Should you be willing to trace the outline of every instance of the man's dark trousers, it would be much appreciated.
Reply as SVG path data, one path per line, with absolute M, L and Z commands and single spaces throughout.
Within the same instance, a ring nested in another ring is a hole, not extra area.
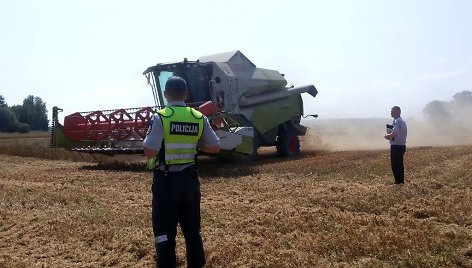
M 391 166 L 395 181 L 396 184 L 404 183 L 404 165 L 403 161 L 404 159 L 404 155 L 406 151 L 406 146 L 404 145 L 391 145 L 390 155 L 391 161 Z
M 176 253 L 175 249 L 176 245 L 175 239 L 177 230 L 177 226 L 179 223 L 185 239 L 186 245 L 187 263 L 188 267 L 203 267 L 205 263 L 205 259 L 202 239 L 200 235 L 200 199 L 201 199 L 200 186 L 197 171 L 193 166 L 181 171 L 175 172 L 168 172 L 166 177 L 165 172 L 158 170 L 154 172 L 152 191 L 153 191 L 152 208 L 153 232 L 155 237 L 157 260 L 157 267 L 176 267 Z

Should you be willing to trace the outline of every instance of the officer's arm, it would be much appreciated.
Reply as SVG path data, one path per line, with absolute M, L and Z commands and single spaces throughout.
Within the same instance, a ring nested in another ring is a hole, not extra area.
M 146 157 L 151 158 L 155 157 L 157 155 L 157 151 L 153 150 L 143 146 L 144 153 Z
M 395 125 L 393 129 L 392 128 L 392 132 L 389 134 L 389 138 L 393 139 L 394 138 L 399 135 L 400 127 L 401 129 L 401 124 L 396 124 L 398 125 Z
M 204 125 L 202 137 L 201 137 L 198 145 L 198 149 L 201 151 L 208 153 L 218 153 L 220 150 L 220 140 L 216 134 L 212 129 L 207 118 L 205 116 L 204 119 Z
M 214 145 L 209 147 L 203 145 L 199 145 L 198 148 L 201 151 L 208 153 L 218 153 L 220 150 L 220 144 L 216 144 L 218 145 Z
M 143 142 L 143 148 L 145 156 L 149 158 L 153 158 L 158 154 L 156 153 L 160 150 L 163 138 L 162 129 L 162 124 L 159 116 L 153 115 L 145 138 Z
M 392 132 L 384 135 L 385 139 L 391 139 L 395 138 L 398 134 L 398 132 Z

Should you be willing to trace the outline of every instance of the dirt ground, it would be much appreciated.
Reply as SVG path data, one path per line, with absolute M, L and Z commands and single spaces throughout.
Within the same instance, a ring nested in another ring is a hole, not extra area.
M 199 162 L 202 194 L 202 230 L 208 267 L 472 267 L 472 145 L 445 146 L 413 144 L 408 147 L 405 157 L 406 183 L 403 187 L 394 185 L 390 169 L 388 146 L 377 131 L 355 132 L 348 134 L 316 124 L 302 140 L 302 154 L 294 159 L 278 158 L 274 149 L 261 149 L 259 159 L 226 161 L 202 157 Z M 153 267 L 155 255 L 151 225 L 151 174 L 145 170 L 144 159 L 139 157 L 116 159 L 98 164 L 95 158 L 49 149 L 47 136 L 0 137 L 0 267 Z M 185 267 L 185 248 L 182 236 L 179 232 L 177 246 L 179 267 Z
M 472 267 L 472 146 L 426 147 L 409 147 L 405 156 L 406 182 L 404 186 L 393 185 L 387 149 L 330 151 L 310 145 L 313 138 L 302 140 L 303 153 L 295 159 L 278 158 L 273 150 L 262 150 L 260 158 L 254 161 L 222 162 L 212 158 L 201 158 L 200 163 L 202 198 L 202 228 L 208 267 Z M 46 148 L 34 152 L 35 157 L 15 156 L 5 153 L 7 146 L 22 147 L 10 141 L 0 155 L 0 267 L 153 267 L 155 255 L 150 219 L 151 185 L 151 174 L 145 171 L 142 163 L 115 163 L 99 164 L 71 157 L 67 160 L 60 159 L 65 155 L 48 152 Z M 177 249 L 179 265 L 185 268 L 185 250 L 182 236 L 179 232 Z M 29 146 L 25 153 L 33 154 Z

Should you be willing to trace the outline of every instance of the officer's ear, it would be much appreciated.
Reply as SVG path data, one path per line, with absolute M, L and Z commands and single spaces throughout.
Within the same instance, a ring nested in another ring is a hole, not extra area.
M 186 100 L 187 96 L 187 90 L 185 90 L 182 94 L 181 98 L 183 99 L 181 100 Z

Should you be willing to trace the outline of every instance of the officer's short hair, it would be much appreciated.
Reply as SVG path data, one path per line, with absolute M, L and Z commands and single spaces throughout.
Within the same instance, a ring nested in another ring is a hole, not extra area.
M 187 84 L 185 80 L 180 77 L 176 76 L 170 76 L 166 82 L 165 87 L 165 91 L 176 93 L 178 93 L 177 94 L 186 92 L 187 88 Z

